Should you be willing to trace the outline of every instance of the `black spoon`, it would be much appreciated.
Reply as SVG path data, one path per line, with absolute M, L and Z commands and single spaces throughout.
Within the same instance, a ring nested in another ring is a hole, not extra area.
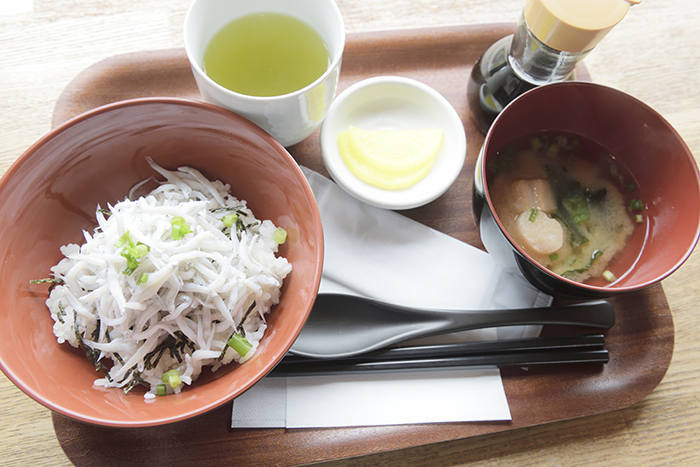
M 585 326 L 606 329 L 615 325 L 615 315 L 611 304 L 605 301 L 590 302 L 566 306 L 512 310 L 441 310 L 419 309 L 397 306 L 357 296 L 340 294 L 319 294 L 308 319 L 297 339 L 291 348 L 290 353 L 301 356 L 317 358 L 334 358 L 354 356 L 413 339 L 467 330 L 504 326 L 535 325 L 562 325 Z

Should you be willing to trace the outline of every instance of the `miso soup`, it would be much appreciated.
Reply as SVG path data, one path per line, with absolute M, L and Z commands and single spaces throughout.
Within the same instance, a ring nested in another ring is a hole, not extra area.
M 498 217 L 506 230 L 522 249 L 543 266 L 555 273 L 578 282 L 601 277 L 611 282 L 616 280 L 616 274 L 608 269 L 609 264 L 624 248 L 638 224 L 643 222 L 643 203 L 638 187 L 626 169 L 604 148 L 591 140 L 574 134 L 552 133 L 538 133 L 515 140 L 501 149 L 487 165 L 487 179 L 490 195 Z

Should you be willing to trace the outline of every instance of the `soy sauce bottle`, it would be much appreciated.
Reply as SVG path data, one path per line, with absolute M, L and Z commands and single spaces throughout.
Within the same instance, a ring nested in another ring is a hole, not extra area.
M 642 0 L 526 0 L 522 15 L 513 34 L 499 40 L 489 47 L 474 66 L 467 85 L 468 104 L 472 118 L 481 132 L 486 133 L 495 118 L 507 104 L 526 91 L 540 85 L 575 78 L 574 69 L 612 28 L 624 18 L 630 6 Z

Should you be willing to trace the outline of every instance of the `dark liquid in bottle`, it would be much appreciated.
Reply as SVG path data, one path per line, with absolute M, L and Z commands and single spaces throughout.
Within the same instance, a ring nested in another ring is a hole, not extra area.
M 502 47 L 499 53 L 494 56 L 488 52 L 481 57 L 474 66 L 467 87 L 467 96 L 471 117 L 477 126 L 483 133 L 487 132 L 496 117 L 506 105 L 520 95 L 537 86 L 519 78 L 508 64 L 505 47 Z

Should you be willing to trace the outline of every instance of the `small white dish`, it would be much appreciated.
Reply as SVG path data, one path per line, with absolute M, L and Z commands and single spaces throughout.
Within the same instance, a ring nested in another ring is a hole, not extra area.
M 324 163 L 333 180 L 348 193 L 367 204 L 386 209 L 401 210 L 422 206 L 436 199 L 447 191 L 461 172 L 466 155 L 466 134 L 459 115 L 448 101 L 434 89 L 418 81 L 403 77 L 383 76 L 370 78 L 351 85 L 338 96 L 331 105 L 320 132 L 320 142 Z M 439 128 L 443 130 L 443 140 L 431 171 L 416 184 L 402 190 L 389 190 L 376 187 L 363 181 L 353 174 L 344 162 L 338 148 L 337 134 L 348 129 L 349 125 L 368 130 Z

